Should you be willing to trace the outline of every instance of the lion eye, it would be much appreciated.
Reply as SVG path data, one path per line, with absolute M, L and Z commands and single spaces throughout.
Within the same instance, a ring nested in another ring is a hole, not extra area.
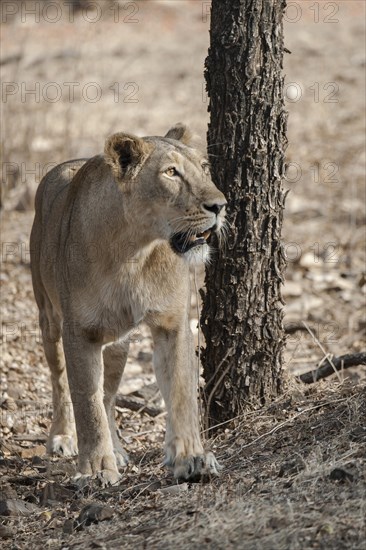
M 169 167 L 164 173 L 170 177 L 178 176 L 179 174 L 175 167 Z

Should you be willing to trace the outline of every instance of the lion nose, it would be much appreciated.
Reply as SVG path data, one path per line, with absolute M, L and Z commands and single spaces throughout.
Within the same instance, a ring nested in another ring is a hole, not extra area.
M 213 212 L 217 216 L 226 205 L 228 203 L 224 200 L 220 202 L 216 202 L 208 204 L 203 204 L 203 208 L 208 211 L 211 212 Z

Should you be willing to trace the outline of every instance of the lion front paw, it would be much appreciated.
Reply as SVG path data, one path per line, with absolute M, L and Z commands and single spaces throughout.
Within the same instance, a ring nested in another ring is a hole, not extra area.
M 217 461 L 213 453 L 209 452 L 198 456 L 180 456 L 175 459 L 173 467 L 173 473 L 175 478 L 179 480 L 192 481 L 194 482 L 206 477 L 217 476 L 222 468 Z
M 74 435 L 58 434 L 56 435 L 50 435 L 47 442 L 47 453 L 51 454 L 55 454 L 67 457 L 70 456 L 75 456 L 77 453 L 77 449 L 76 436 Z
M 90 484 L 94 482 L 99 485 L 103 488 L 112 485 L 118 484 L 122 476 L 117 471 L 109 469 L 99 470 L 96 475 L 85 474 L 78 472 L 73 478 L 73 482 L 81 489 Z
M 102 486 L 113 485 L 119 482 L 121 476 L 118 471 L 116 458 L 113 452 L 109 453 L 103 452 L 103 448 L 98 447 L 93 449 L 84 449 L 82 453 L 79 452 L 79 470 L 74 480 L 77 484 L 81 487 L 87 484 L 91 481 L 97 481 L 98 484 Z

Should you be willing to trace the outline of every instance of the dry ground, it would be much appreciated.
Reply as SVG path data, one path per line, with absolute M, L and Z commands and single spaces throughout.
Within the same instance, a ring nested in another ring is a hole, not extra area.
M 163 133 L 178 120 L 190 123 L 196 132 L 204 136 L 208 118 L 202 68 L 208 45 L 207 2 L 180 0 L 151 1 L 122 3 L 117 23 L 107 2 L 99 2 L 103 12 L 79 12 L 71 23 L 64 8 L 58 23 L 51 23 L 54 13 L 41 11 L 38 23 L 20 2 L 18 15 L 2 25 L 1 78 L 11 85 L 2 91 L 2 284 L 1 430 L 3 439 L 0 464 L 1 500 L 17 497 L 28 505 L 27 515 L 1 516 L 0 534 L 4 548 L 165 548 L 326 549 L 365 549 L 366 482 L 365 477 L 366 417 L 365 372 L 362 367 L 340 373 L 339 378 L 307 387 L 297 384 L 292 376 L 313 367 L 328 353 L 338 355 L 365 349 L 365 194 L 364 189 L 365 147 L 364 136 L 365 6 L 363 1 L 290 2 L 286 18 L 286 47 L 293 53 L 286 55 L 285 68 L 289 112 L 288 195 L 283 241 L 289 262 L 284 289 L 287 325 L 301 329 L 289 334 L 285 367 L 289 382 L 285 397 L 259 411 L 249 411 L 210 442 L 224 467 L 221 477 L 206 484 L 175 486 L 168 471 L 161 467 L 165 412 L 155 417 L 121 408 L 116 412 L 121 436 L 133 460 L 119 489 L 76 491 L 70 480 L 75 462 L 44 457 L 44 441 L 50 421 L 50 386 L 41 344 L 30 278 L 28 240 L 33 214 L 31 204 L 36 184 L 49 164 L 101 151 L 104 138 L 113 131 L 128 130 L 142 135 Z M 151 340 L 144 326 L 136 336 L 120 392 L 127 395 L 153 382 Z M 79 530 L 74 527 L 82 509 L 91 502 L 110 507 L 114 516 Z M 193 329 L 198 318 L 192 306 Z

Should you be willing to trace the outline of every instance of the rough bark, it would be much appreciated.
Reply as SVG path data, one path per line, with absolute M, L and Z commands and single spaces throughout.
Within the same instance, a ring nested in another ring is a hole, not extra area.
M 280 289 L 285 262 L 281 245 L 281 230 L 285 195 L 281 189 L 286 141 L 287 113 L 284 106 L 282 66 L 284 46 L 283 41 L 283 15 L 286 0 L 212 0 L 210 47 L 206 63 L 206 80 L 209 97 L 210 123 L 208 133 L 208 144 L 214 182 L 227 198 L 229 226 L 226 245 L 216 252 L 212 262 L 206 269 L 206 288 L 201 323 L 206 342 L 202 355 L 206 383 L 205 392 L 208 425 L 212 426 L 239 415 L 249 403 L 263 403 L 281 393 L 281 367 L 284 338 L 282 305 Z

